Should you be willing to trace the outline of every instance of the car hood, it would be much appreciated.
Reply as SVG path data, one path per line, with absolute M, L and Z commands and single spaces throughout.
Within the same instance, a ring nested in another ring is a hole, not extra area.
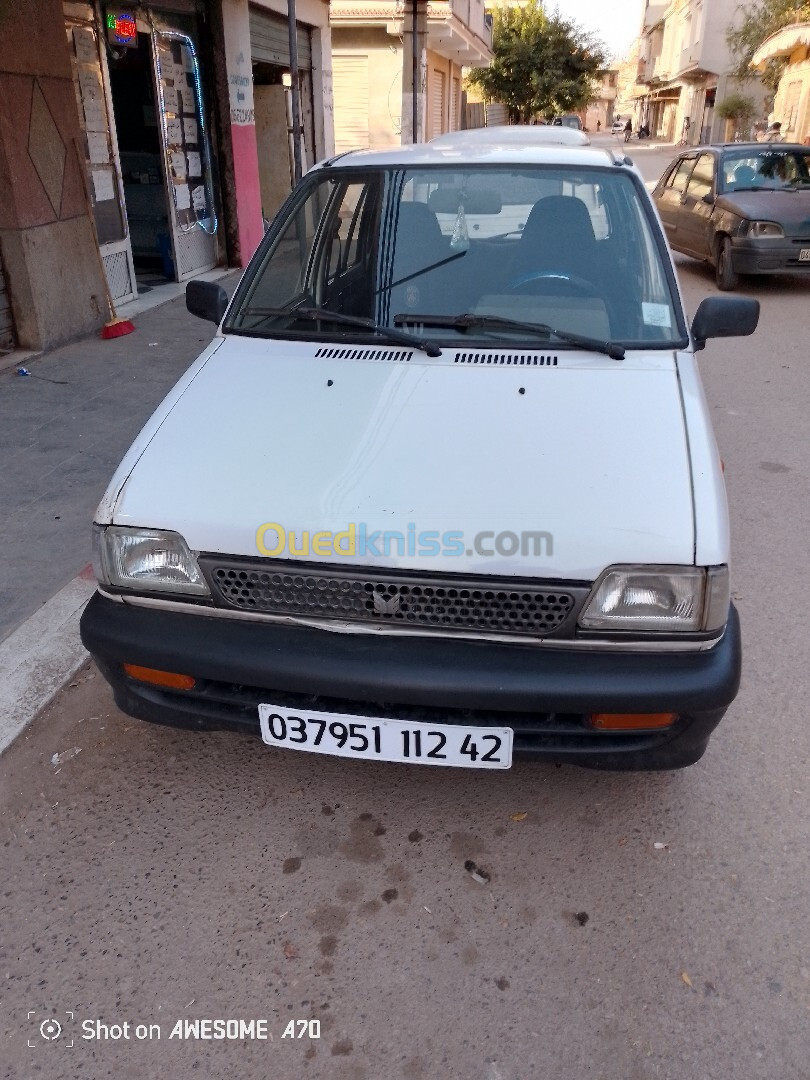
M 193 550 L 257 556 L 257 530 L 271 522 L 297 534 L 318 532 L 382 534 L 371 546 L 339 561 L 435 571 L 543 576 L 590 580 L 611 563 L 692 563 L 694 556 L 694 525 L 688 449 L 674 356 L 668 352 L 629 353 L 623 362 L 572 350 L 551 354 L 512 353 L 508 364 L 472 362 L 476 354 L 445 348 L 440 359 L 391 348 L 330 347 L 229 336 L 203 358 L 157 412 L 120 467 L 98 512 L 100 522 L 179 531 Z M 545 533 L 548 539 L 527 541 L 513 555 L 510 534 Z M 423 533 L 438 534 L 439 554 L 424 554 Z M 446 532 L 458 535 L 447 552 Z M 384 542 L 383 532 L 402 536 Z M 323 558 L 309 550 L 309 562 Z
M 803 235 L 810 236 L 810 188 L 789 191 L 769 190 L 730 193 L 717 196 L 716 205 L 750 220 L 760 220 L 775 221 L 781 224 L 788 235 Z

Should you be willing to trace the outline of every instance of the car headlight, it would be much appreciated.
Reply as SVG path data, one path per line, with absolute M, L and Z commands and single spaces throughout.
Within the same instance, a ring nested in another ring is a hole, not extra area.
M 753 238 L 784 238 L 784 231 L 782 226 L 775 222 L 763 221 L 754 221 L 749 225 L 748 235 Z
M 619 567 L 608 568 L 597 581 L 579 619 L 580 628 L 592 630 L 618 630 L 642 632 L 696 632 L 721 630 L 727 621 L 729 602 L 728 568 L 724 566 L 706 568 L 692 567 Z
M 94 526 L 94 567 L 98 581 L 116 587 L 137 590 L 141 592 L 166 592 L 208 596 L 210 591 L 196 560 L 182 536 L 175 532 L 114 526 L 106 527 Z

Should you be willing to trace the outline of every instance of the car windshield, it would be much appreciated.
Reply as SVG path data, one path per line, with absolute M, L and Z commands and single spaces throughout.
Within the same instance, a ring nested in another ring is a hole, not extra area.
M 612 356 L 616 348 L 682 345 L 686 339 L 672 273 L 665 260 L 665 248 L 640 183 L 624 168 L 537 166 L 437 166 L 415 170 L 400 167 L 319 169 L 306 179 L 276 223 L 237 291 L 224 331 L 271 337 L 364 341 L 370 338 L 400 340 L 410 332 L 416 344 L 476 342 L 490 345 L 499 340 L 535 346 L 546 338 L 557 348 L 581 348 L 589 338 Z
M 723 190 L 729 193 L 738 191 L 787 189 L 810 185 L 810 148 L 806 151 L 770 146 L 761 150 L 746 149 L 737 154 L 724 155 L 722 166 Z

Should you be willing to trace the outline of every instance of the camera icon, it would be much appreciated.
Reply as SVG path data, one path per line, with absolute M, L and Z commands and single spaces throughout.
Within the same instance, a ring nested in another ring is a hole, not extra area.
M 43 1038 L 48 1041 L 53 1041 L 59 1038 L 62 1030 L 61 1024 L 55 1018 L 49 1018 L 41 1022 L 40 1027 L 40 1033 Z
M 60 1039 L 64 1032 L 64 1025 L 52 1015 L 47 1015 L 41 1021 L 36 1022 L 36 1011 L 28 1011 L 28 1020 L 38 1026 L 38 1032 L 40 1039 L 49 1042 L 54 1042 Z M 69 1041 L 63 1041 L 63 1045 L 71 1048 L 74 1044 L 74 1039 L 70 1037 Z M 39 1040 L 33 1041 L 29 1037 L 28 1042 L 29 1049 L 39 1044 Z M 73 1020 L 74 1012 L 69 1011 L 64 1014 L 69 1020 Z

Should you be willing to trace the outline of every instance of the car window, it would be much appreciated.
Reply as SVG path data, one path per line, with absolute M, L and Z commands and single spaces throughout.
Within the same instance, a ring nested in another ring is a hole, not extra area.
M 327 313 L 357 317 L 388 327 L 405 327 L 441 341 L 536 344 L 537 336 L 519 328 L 494 335 L 446 325 L 434 330 L 429 317 L 482 316 L 550 326 L 572 333 L 630 344 L 680 342 L 684 336 L 682 318 L 650 199 L 628 170 L 593 166 L 455 166 L 408 169 L 392 166 L 361 171 L 347 168 L 316 171 L 304 181 L 298 201 L 279 217 L 238 290 L 224 330 L 265 335 L 309 338 L 362 336 L 362 328 L 349 330 L 336 319 L 330 327 Z M 321 310 L 319 325 L 313 324 L 313 307 Z
M 306 199 L 299 201 L 263 255 L 257 273 L 252 276 L 249 290 L 245 294 L 240 327 L 263 326 L 264 310 L 306 303 L 322 305 L 332 302 L 345 313 L 367 315 L 373 305 L 375 267 L 370 259 L 375 249 L 379 215 L 379 191 L 382 178 L 377 174 L 371 177 L 332 177 L 314 186 Z
M 696 199 L 700 199 L 712 193 L 714 181 L 714 155 L 706 153 L 699 156 L 688 183 L 688 194 Z
M 681 160 L 671 174 L 666 186 L 670 187 L 677 191 L 684 192 L 688 181 L 689 175 L 695 162 L 695 157 L 689 157 Z
M 772 144 L 760 151 L 748 149 L 739 153 L 730 153 L 724 156 L 722 168 L 724 191 L 731 192 L 738 190 L 773 190 L 789 187 L 810 185 L 810 150 L 784 150 Z

